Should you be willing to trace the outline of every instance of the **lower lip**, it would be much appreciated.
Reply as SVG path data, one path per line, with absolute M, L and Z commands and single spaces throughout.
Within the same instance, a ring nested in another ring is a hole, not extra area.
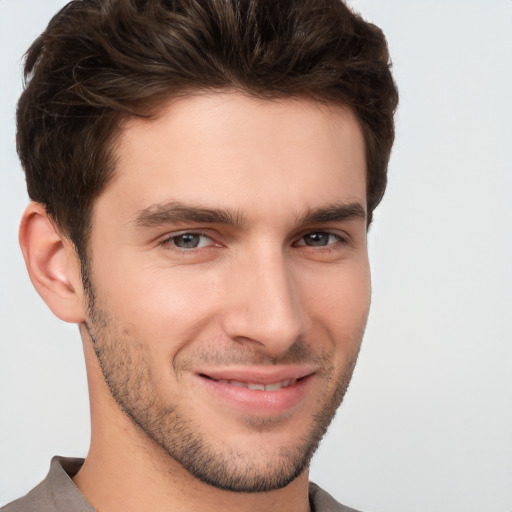
M 282 414 L 299 405 L 305 398 L 312 381 L 312 374 L 300 379 L 294 384 L 274 391 L 254 390 L 243 387 L 235 386 L 228 383 L 221 382 L 202 376 L 198 376 L 203 383 L 215 397 L 225 403 L 230 407 L 251 415 L 275 415 Z

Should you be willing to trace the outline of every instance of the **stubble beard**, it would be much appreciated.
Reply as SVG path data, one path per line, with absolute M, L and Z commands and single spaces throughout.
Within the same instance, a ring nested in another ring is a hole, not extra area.
M 228 445 L 222 440 L 209 439 L 202 430 L 200 424 L 187 417 L 186 410 L 179 405 L 166 403 L 156 391 L 158 387 L 155 383 L 144 345 L 129 336 L 126 331 L 114 328 L 109 314 L 96 306 L 96 297 L 89 289 L 89 320 L 86 324 L 103 375 L 112 396 L 120 408 L 142 432 L 149 439 L 193 476 L 204 483 L 219 489 L 240 493 L 267 492 L 285 487 L 300 475 L 309 465 L 311 459 L 342 401 L 349 384 L 357 358 L 357 352 L 337 376 L 327 354 L 319 353 L 303 342 L 297 341 L 278 362 L 285 363 L 314 361 L 322 368 L 321 377 L 327 389 L 335 389 L 330 394 L 319 398 L 324 403 L 312 414 L 309 430 L 292 446 L 284 446 L 271 453 L 247 453 Z M 251 427 L 256 431 L 272 430 L 272 420 L 253 418 Z M 276 360 L 262 354 L 252 355 L 252 364 L 277 364 Z M 239 353 L 235 358 L 249 364 L 248 357 Z M 208 360 L 220 359 L 215 354 L 207 353 Z M 328 384 L 337 379 L 334 388 Z M 230 362 L 223 356 L 222 363 Z

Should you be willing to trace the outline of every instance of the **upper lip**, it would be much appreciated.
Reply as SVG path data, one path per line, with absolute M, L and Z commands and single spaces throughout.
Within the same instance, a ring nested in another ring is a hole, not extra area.
M 287 365 L 285 366 L 274 366 L 270 367 L 266 366 L 234 367 L 224 367 L 207 368 L 196 372 L 199 375 L 205 376 L 215 380 L 231 380 L 241 382 L 247 382 L 266 385 L 292 379 L 298 380 L 299 379 L 315 373 L 315 369 L 305 365 Z

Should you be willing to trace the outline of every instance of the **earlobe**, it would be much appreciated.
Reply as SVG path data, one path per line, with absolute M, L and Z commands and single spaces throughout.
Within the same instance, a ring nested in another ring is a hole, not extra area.
M 24 212 L 20 226 L 19 235 L 20 244 L 31 281 L 40 295 L 55 315 L 66 322 L 77 323 L 84 321 L 85 313 L 83 290 L 81 281 L 79 260 L 73 247 L 69 240 L 61 234 L 46 213 L 44 206 L 39 203 L 31 203 Z

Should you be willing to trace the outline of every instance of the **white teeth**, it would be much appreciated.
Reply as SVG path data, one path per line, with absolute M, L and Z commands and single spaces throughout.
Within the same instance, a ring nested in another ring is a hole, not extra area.
M 277 382 L 279 383 L 270 384 L 265 386 L 265 390 L 270 391 L 275 391 L 281 389 L 282 387 L 286 387 L 284 385 L 284 383 L 281 383 Z
M 287 379 L 283 381 L 278 382 L 265 385 L 259 383 L 243 382 L 239 381 L 222 379 L 218 379 L 217 382 L 229 384 L 236 387 L 242 387 L 247 388 L 251 390 L 266 391 L 276 391 L 294 384 L 296 383 L 296 379 Z
M 265 390 L 265 385 L 261 384 L 259 384 L 247 383 L 247 388 L 251 390 L 261 390 L 261 391 Z
M 228 381 L 228 383 L 234 386 L 239 387 L 247 387 L 245 383 L 236 381 Z

